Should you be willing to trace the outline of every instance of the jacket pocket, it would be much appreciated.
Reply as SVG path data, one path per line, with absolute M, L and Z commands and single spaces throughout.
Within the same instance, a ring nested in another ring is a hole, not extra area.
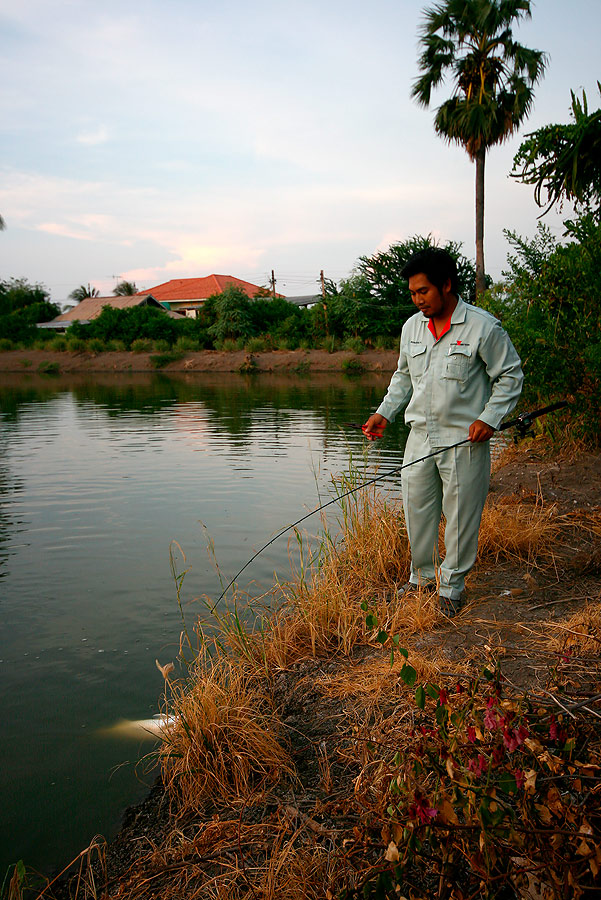
M 420 376 L 424 373 L 426 358 L 426 345 L 418 342 L 413 341 L 409 343 L 408 352 L 408 363 L 410 374 L 413 376 Z
M 461 382 L 465 382 L 468 378 L 470 362 L 472 353 L 468 346 L 460 345 L 452 345 L 445 359 L 445 364 L 443 372 L 443 377 L 447 379 Z

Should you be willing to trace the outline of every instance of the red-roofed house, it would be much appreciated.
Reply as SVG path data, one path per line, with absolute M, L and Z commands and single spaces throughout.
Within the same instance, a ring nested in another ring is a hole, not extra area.
M 198 310 L 207 298 L 214 294 L 220 293 L 230 285 L 241 288 L 251 299 L 266 289 L 233 276 L 213 274 L 202 278 L 194 278 L 174 279 L 144 291 L 139 292 L 139 294 L 152 294 L 153 297 L 173 311 L 185 312 L 186 316 L 195 317 Z

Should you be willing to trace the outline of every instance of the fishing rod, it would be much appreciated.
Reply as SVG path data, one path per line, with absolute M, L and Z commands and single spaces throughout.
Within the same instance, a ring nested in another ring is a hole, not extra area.
M 315 514 L 340 501 L 369 485 L 385 479 L 402 470 L 431 458 L 450 449 L 456 448 L 470 442 L 468 437 L 451 445 L 434 451 L 427 455 L 396 467 L 380 475 L 374 477 L 326 502 L 297 520 L 280 531 L 255 553 L 236 574 L 222 592 L 211 608 L 212 613 L 227 592 L 246 569 L 261 553 L 282 536 Z M 500 425 L 496 431 L 502 431 L 512 428 L 516 428 L 519 438 L 523 438 L 531 433 L 531 426 L 535 419 L 552 412 L 568 407 L 567 401 L 560 401 L 550 405 L 527 413 L 523 413 L 516 418 Z M 357 423 L 344 423 L 346 427 L 364 430 L 365 426 Z M 382 434 L 384 429 L 374 429 L 373 433 L 379 438 Z

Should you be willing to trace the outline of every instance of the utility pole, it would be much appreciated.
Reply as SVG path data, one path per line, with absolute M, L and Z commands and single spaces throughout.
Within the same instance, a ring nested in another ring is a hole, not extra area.
M 276 296 L 275 288 L 276 282 L 274 271 L 272 268 L 271 273 L 271 282 L 272 296 L 274 300 Z
M 324 271 L 323 268 L 320 272 L 321 292 L 322 292 L 323 304 L 325 320 L 325 325 L 326 337 L 329 337 L 329 331 L 327 309 L 326 297 L 325 288 L 325 282 Z

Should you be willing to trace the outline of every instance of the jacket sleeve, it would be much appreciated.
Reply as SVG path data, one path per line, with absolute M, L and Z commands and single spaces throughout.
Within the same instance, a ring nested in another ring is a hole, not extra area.
M 397 368 L 392 377 L 386 394 L 382 402 L 376 411 L 379 414 L 383 416 L 390 422 L 394 420 L 399 411 L 404 410 L 411 398 L 413 391 L 411 377 L 410 377 L 406 353 L 403 348 L 403 341 L 401 338 L 400 353 Z
M 519 357 L 509 337 L 497 321 L 479 347 L 479 354 L 485 365 L 487 373 L 492 385 L 492 393 L 483 411 L 477 418 L 495 429 L 499 427 L 504 417 L 514 409 L 520 395 L 524 378 Z

